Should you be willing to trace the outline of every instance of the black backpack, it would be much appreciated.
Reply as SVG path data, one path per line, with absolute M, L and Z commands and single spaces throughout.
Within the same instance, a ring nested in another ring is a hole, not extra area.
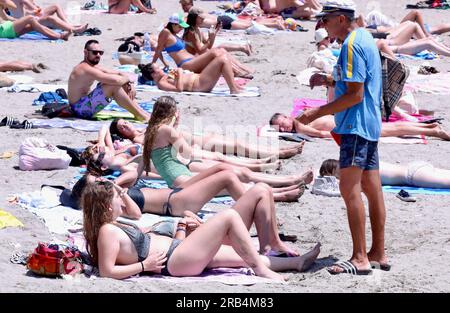
M 54 103 L 49 103 L 44 105 L 41 112 L 43 115 L 49 118 L 60 117 L 69 117 L 74 116 L 73 112 L 70 105 L 71 104 L 58 102 L 52 102 Z

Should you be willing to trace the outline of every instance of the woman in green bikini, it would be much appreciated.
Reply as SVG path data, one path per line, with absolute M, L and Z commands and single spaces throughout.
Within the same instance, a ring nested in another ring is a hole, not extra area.
M 12 1 L 8 0 L 0 0 L 0 38 L 6 38 L 13 39 L 32 31 L 36 31 L 52 39 L 61 39 L 67 41 L 72 32 L 67 31 L 60 33 L 58 33 L 42 25 L 32 16 L 25 16 L 21 18 L 16 19 L 6 14 L 5 10 L 9 8 L 16 8 L 16 5 Z
M 192 151 L 190 147 L 177 130 L 168 123 L 176 126 L 177 120 L 177 110 L 175 100 L 171 97 L 163 96 L 156 101 L 149 124 L 146 131 L 144 144 L 143 159 L 139 166 L 138 173 L 151 170 L 150 165 L 151 161 L 163 179 L 167 182 L 170 187 L 184 188 L 195 182 L 225 169 L 229 169 L 229 165 L 221 164 L 211 167 L 206 167 L 199 163 L 193 163 L 189 168 L 177 159 L 178 153 L 185 159 L 191 159 Z M 264 182 L 275 187 L 282 187 L 273 189 L 275 200 L 282 201 L 286 201 L 286 195 L 298 192 L 300 194 L 304 191 L 305 185 L 312 181 L 312 172 L 308 171 L 301 175 L 293 176 L 278 176 L 256 173 L 254 173 L 244 168 L 235 168 L 234 171 L 243 182 Z M 192 171 L 197 165 L 199 174 L 193 177 Z

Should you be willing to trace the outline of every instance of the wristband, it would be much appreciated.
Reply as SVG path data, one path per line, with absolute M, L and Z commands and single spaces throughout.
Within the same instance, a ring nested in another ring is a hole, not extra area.
M 144 266 L 142 261 L 140 262 L 142 269 L 141 273 L 142 272 L 144 272 Z

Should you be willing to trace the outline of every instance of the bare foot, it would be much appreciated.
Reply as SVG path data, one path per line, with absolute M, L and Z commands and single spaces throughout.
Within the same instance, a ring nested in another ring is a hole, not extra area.
M 307 170 L 306 172 L 300 175 L 295 175 L 291 176 L 293 180 L 293 184 L 298 184 L 302 183 L 309 184 L 313 181 L 314 177 L 314 175 L 312 171 L 311 170 Z
M 292 248 L 291 248 L 286 244 L 280 240 L 278 241 L 280 242 L 274 243 L 275 244 L 271 245 L 272 249 L 278 251 L 282 253 L 285 253 L 291 257 L 294 257 L 299 256 L 299 252 Z
M 274 193 L 274 200 L 278 202 L 278 201 L 285 202 L 295 202 L 300 198 L 304 191 L 304 188 L 303 190 L 299 188 L 296 188 L 290 191 L 278 193 Z
M 243 52 L 247 54 L 247 56 L 250 56 L 252 52 L 253 52 L 250 44 L 248 42 L 244 48 L 243 47 Z
M 264 268 L 254 268 L 255 274 L 258 276 L 272 279 L 280 281 L 285 281 L 284 277 L 282 275 L 275 272 L 266 267 L 262 267 Z
M 68 41 L 68 39 L 72 33 L 71 31 L 64 31 L 66 32 L 62 32 L 60 35 L 60 39 L 65 40 L 63 41 Z
M 86 24 L 78 27 L 74 27 L 73 30 L 73 32 L 79 34 L 85 32 L 88 27 L 88 23 Z
M 450 141 L 450 134 L 446 131 L 439 125 L 438 124 L 437 131 L 437 136 L 442 139 L 448 141 Z
M 311 266 L 315 261 L 320 253 L 320 249 L 321 245 L 319 242 L 312 250 L 305 254 L 301 256 L 300 256 L 298 265 L 297 266 L 297 271 L 302 272 L 306 270 L 311 267 Z

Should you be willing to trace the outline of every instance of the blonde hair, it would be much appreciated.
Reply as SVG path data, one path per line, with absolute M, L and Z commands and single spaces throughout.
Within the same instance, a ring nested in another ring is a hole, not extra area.
M 94 264 L 98 264 L 98 249 L 97 242 L 100 229 L 102 225 L 112 222 L 112 213 L 109 209 L 114 196 L 114 191 L 113 184 L 108 181 L 100 181 L 102 182 L 87 183 L 83 191 L 80 205 L 83 211 L 83 233 L 86 240 L 86 248 L 91 257 Z
M 151 171 L 150 163 L 151 155 L 152 150 L 155 139 L 160 126 L 164 124 L 169 124 L 173 119 L 176 115 L 177 110 L 176 103 L 175 99 L 169 96 L 163 96 L 159 97 L 155 103 L 145 134 L 143 154 L 144 171 L 149 172 Z

